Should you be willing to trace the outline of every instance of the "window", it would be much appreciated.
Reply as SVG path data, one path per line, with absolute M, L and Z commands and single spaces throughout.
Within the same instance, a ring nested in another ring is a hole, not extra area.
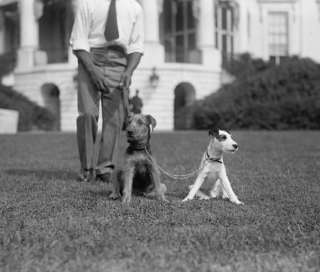
M 270 60 L 274 62 L 275 64 L 279 64 L 281 60 L 287 57 L 289 53 L 289 39 L 288 12 L 270 12 L 268 16 L 268 27 L 269 25 L 268 34 L 268 38 L 269 56 Z
M 18 50 L 20 42 L 20 34 L 19 36 L 20 30 L 19 15 L 18 11 L 18 7 L 17 2 L 13 4 L 7 5 L 1 8 L 2 24 L 2 30 L 4 33 L 4 46 L 2 54 L 3 53 L 14 53 Z
M 197 48 L 197 21 L 194 15 L 194 11 L 193 7 L 194 1 L 190 0 L 165 0 L 163 9 L 164 13 L 162 17 L 163 23 L 163 41 L 165 49 L 166 57 L 167 62 L 196 63 L 201 63 L 201 58 L 200 52 Z
M 73 20 L 72 5 L 72 1 L 52 0 L 45 0 L 44 3 L 43 14 L 39 21 L 39 44 L 40 50 L 47 52 L 48 63 L 63 63 L 68 61 L 69 39 L 72 27 Z
M 232 1 L 218 1 L 218 2 L 215 8 L 215 30 L 216 48 L 220 50 L 222 54 L 222 58 L 223 64 L 230 60 L 233 56 L 234 52 L 234 47 L 235 25 L 235 9 L 234 5 Z

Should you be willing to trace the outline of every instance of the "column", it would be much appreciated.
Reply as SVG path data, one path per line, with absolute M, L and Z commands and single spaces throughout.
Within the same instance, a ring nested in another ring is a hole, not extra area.
M 161 10 L 158 5 L 162 5 L 163 0 L 142 0 L 141 2 L 144 13 L 145 40 L 145 55 L 142 60 L 142 65 L 150 67 L 156 66 L 160 63 L 164 63 L 164 47 L 160 44 L 159 35 L 159 17 Z
M 251 14 L 245 3 L 244 3 L 238 7 L 238 11 L 235 11 L 241 19 L 238 19 L 238 25 L 236 25 L 236 30 L 234 45 L 234 53 L 237 54 L 245 53 L 250 51 L 249 46 L 249 36 L 252 34 L 248 32 L 251 26 L 250 27 Z
M 199 0 L 199 7 L 200 11 L 199 18 L 199 40 L 198 44 L 199 48 L 202 52 L 202 64 L 211 68 L 220 69 L 221 65 L 221 56 L 219 51 L 215 47 L 215 34 L 214 29 L 215 31 L 214 6 L 214 0 Z
M 157 0 L 143 0 L 142 3 L 144 12 L 145 28 L 145 41 L 148 43 L 159 43 L 159 13 L 157 4 Z
M 34 0 L 20 0 L 19 4 L 20 16 L 20 48 L 18 52 L 18 64 L 17 69 L 21 70 L 25 70 L 32 69 L 35 63 L 35 52 L 38 48 L 39 38 L 39 33 L 38 24 L 34 14 Z
M 5 39 L 4 30 L 4 13 L 0 8 L 0 54 L 4 53 L 5 49 L 4 47 L 5 43 L 4 45 L 5 40 L 3 39 Z

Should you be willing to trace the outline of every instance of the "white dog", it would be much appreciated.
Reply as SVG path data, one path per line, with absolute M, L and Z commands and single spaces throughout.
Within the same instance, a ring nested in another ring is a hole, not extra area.
M 182 201 L 192 200 L 196 195 L 201 199 L 206 200 L 212 198 L 216 198 L 221 196 L 224 199 L 228 199 L 232 202 L 239 205 L 244 203 L 239 200 L 237 196 L 234 192 L 232 188 L 226 172 L 226 169 L 223 160 L 223 153 L 228 152 L 234 153 L 238 148 L 238 144 L 232 139 L 230 134 L 225 131 L 216 129 L 211 129 L 209 132 L 210 138 L 210 142 L 208 147 L 202 158 L 200 166 L 200 172 L 194 184 L 189 187 L 190 191 L 186 198 Z M 199 190 L 203 183 L 207 178 L 216 181 L 210 193 L 210 197 Z

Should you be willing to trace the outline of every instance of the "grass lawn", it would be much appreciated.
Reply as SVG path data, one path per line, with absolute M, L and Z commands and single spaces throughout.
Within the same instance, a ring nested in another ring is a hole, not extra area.
M 233 132 L 240 145 L 240 149 L 235 155 L 226 155 L 225 160 L 233 188 L 245 205 L 240 207 L 223 200 L 181 202 L 193 180 L 175 181 L 163 176 L 163 180 L 168 186 L 170 203 L 134 197 L 131 206 L 124 206 L 118 201 L 108 201 L 108 188 L 103 184 L 80 184 L 75 181 L 78 168 L 75 135 L 43 134 L 26 134 L 0 137 L 0 271 L 140 271 L 204 271 L 247 271 L 320 271 L 320 132 Z M 153 152 L 161 166 L 173 173 L 179 174 L 191 171 L 197 167 L 208 140 L 206 132 L 155 134 L 152 140 Z

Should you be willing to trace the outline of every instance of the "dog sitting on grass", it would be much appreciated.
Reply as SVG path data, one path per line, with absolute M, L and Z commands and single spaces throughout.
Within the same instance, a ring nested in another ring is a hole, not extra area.
M 150 197 L 157 197 L 161 200 L 166 201 L 165 194 L 167 190 L 166 185 L 160 182 L 160 173 L 154 158 L 152 157 L 150 144 L 151 134 L 156 125 L 156 120 L 151 115 L 135 114 L 128 117 L 128 124 L 126 129 L 127 133 L 127 140 L 129 145 L 126 151 L 124 168 L 119 173 L 118 182 L 116 190 L 116 194 L 122 193 L 122 203 L 130 203 L 132 197 L 132 193 L 138 194 Z
M 191 200 L 196 196 L 204 200 L 221 197 L 224 199 L 228 199 L 232 202 L 239 205 L 244 203 L 239 200 L 237 196 L 234 192 L 232 188 L 226 172 L 226 168 L 223 159 L 223 153 L 228 152 L 232 153 L 236 152 L 238 148 L 238 144 L 234 141 L 229 133 L 222 130 L 215 129 L 210 129 L 209 134 L 211 138 L 207 149 L 204 153 L 201 162 L 200 167 L 200 171 L 196 180 L 194 184 L 190 186 L 190 190 L 187 196 L 183 201 Z M 206 179 L 209 179 L 215 182 L 214 186 L 210 192 L 210 197 L 199 190 L 201 186 Z

